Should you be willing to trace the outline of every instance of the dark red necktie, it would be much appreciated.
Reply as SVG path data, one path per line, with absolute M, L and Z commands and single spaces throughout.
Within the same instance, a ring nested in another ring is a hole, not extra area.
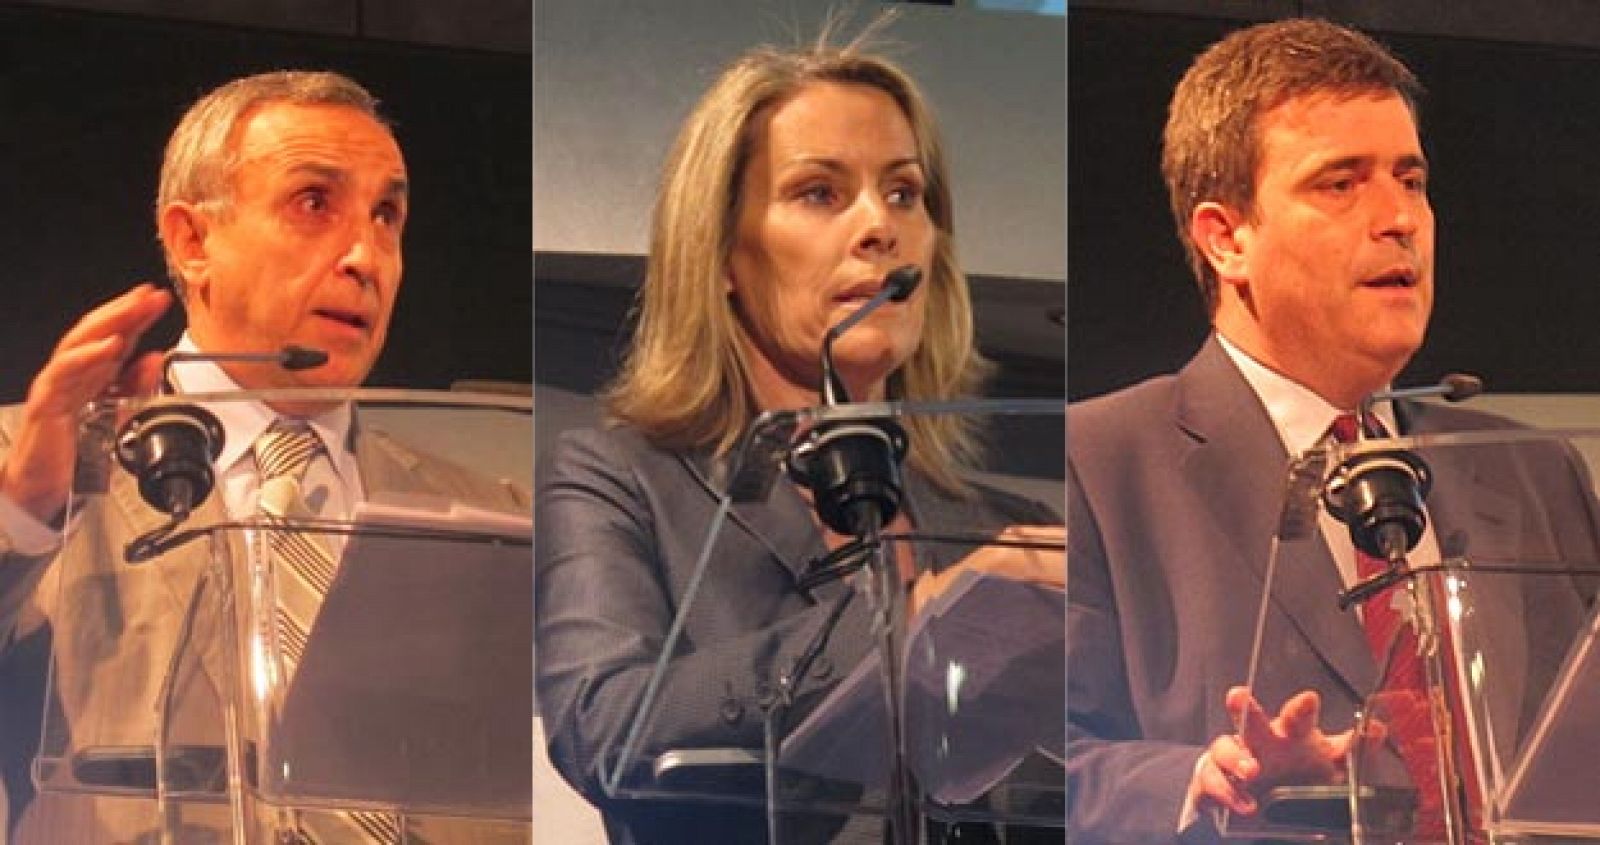
M 1389 659 L 1387 676 L 1372 700 L 1373 711 L 1386 727 L 1388 740 L 1398 752 L 1418 792 L 1418 804 L 1413 833 L 1413 842 L 1442 842 L 1446 839 L 1437 742 L 1429 703 L 1424 660 L 1418 651 L 1418 636 L 1402 610 L 1409 597 L 1403 580 L 1375 595 L 1362 606 L 1363 625 L 1368 645 L 1380 667 Z M 1344 444 L 1357 440 L 1357 422 L 1354 414 L 1340 414 L 1329 430 L 1335 440 Z M 1364 580 L 1387 570 L 1387 562 L 1355 549 L 1357 577 Z M 1449 708 L 1456 716 L 1442 733 L 1450 741 L 1464 748 L 1458 709 Z M 1440 615 L 1441 652 L 1449 655 L 1448 627 Z M 1382 425 L 1375 419 L 1369 418 L 1366 430 L 1382 435 Z M 1481 801 L 1473 800 L 1473 807 L 1481 807 Z M 1468 828 L 1479 829 L 1475 822 Z

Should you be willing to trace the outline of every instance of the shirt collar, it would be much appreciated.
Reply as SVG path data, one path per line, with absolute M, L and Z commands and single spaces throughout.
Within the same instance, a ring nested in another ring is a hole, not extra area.
M 215 465 L 224 471 L 232 467 L 251 451 L 255 442 L 278 417 L 278 413 L 262 402 L 251 400 L 210 403 L 206 406 L 218 419 L 225 431 L 224 445 Z M 221 393 L 242 391 L 241 387 L 215 361 L 193 361 L 175 363 L 170 370 L 174 390 L 179 393 Z M 353 413 L 349 403 L 341 403 L 333 409 L 305 418 L 332 456 L 336 468 L 342 467 L 353 422 Z M 197 353 L 202 351 L 186 331 L 176 345 L 176 351 Z M 332 444 L 340 444 L 339 450 L 331 448 Z
M 1283 444 L 1290 455 L 1298 455 L 1319 444 L 1325 437 L 1334 419 L 1342 413 L 1355 410 L 1336 408 L 1312 390 L 1255 360 L 1218 332 L 1217 337 L 1221 346 L 1240 371 L 1265 408 Z M 1373 412 L 1390 432 L 1399 431 L 1391 405 L 1383 403 L 1374 407 Z

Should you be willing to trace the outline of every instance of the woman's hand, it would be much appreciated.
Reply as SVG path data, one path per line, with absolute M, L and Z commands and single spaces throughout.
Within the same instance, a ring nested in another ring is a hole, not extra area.
M 987 545 L 977 548 L 955 564 L 937 573 L 928 572 L 920 574 L 913 583 L 908 610 L 913 617 L 931 600 L 943 593 L 961 572 L 971 570 L 1064 589 L 1066 579 L 1065 526 L 1016 525 L 1008 527 L 997 536 L 998 540 L 1025 541 L 1053 544 L 1057 548 L 1034 548 L 1000 545 Z

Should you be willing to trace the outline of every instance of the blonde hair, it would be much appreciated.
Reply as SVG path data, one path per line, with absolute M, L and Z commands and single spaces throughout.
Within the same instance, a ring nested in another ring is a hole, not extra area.
M 1385 48 L 1364 34 L 1323 20 L 1293 19 L 1257 25 L 1233 32 L 1198 55 L 1174 91 L 1163 136 L 1162 168 L 1178 233 L 1209 312 L 1216 313 L 1219 279 L 1189 234 L 1190 217 L 1201 202 L 1216 201 L 1251 216 L 1261 151 L 1257 122 L 1264 113 L 1294 97 L 1323 92 L 1344 95 L 1392 92 L 1402 97 L 1414 115 L 1423 89 L 1411 71 Z
M 749 382 L 736 318 L 726 297 L 725 282 L 739 211 L 739 198 L 757 121 L 763 111 L 794 96 L 809 84 L 826 82 L 869 86 L 887 93 L 900 107 L 912 128 L 926 181 L 925 206 L 936 230 L 934 253 L 926 277 L 925 325 L 920 345 L 887 382 L 891 399 L 924 400 L 969 394 L 975 391 L 990 367 L 975 349 L 967 280 L 956 261 L 949 175 L 931 112 L 915 83 L 891 61 L 861 51 L 862 37 L 843 47 L 827 47 L 824 40 L 808 49 L 757 48 L 743 55 L 724 70 L 684 123 L 668 158 L 654 212 L 647 275 L 634 308 L 638 324 L 620 374 L 605 392 L 608 420 L 636 427 L 655 442 L 673 448 L 713 447 L 720 453 L 731 449 L 743 429 L 759 412 Z M 910 463 L 948 492 L 964 491 L 957 469 L 975 463 L 979 451 L 973 421 L 957 415 L 934 415 L 905 420 L 911 444 Z
M 173 132 L 165 148 L 156 201 L 157 219 L 170 204 L 180 201 L 213 206 L 224 213 L 231 198 L 232 178 L 238 164 L 238 131 L 245 117 L 258 107 L 271 103 L 288 103 L 298 105 L 334 105 L 355 108 L 382 122 L 375 98 L 358 83 L 336 72 L 279 70 L 236 79 L 209 92 L 188 109 Z M 184 280 L 168 248 L 166 258 L 168 273 L 181 297 L 184 293 Z

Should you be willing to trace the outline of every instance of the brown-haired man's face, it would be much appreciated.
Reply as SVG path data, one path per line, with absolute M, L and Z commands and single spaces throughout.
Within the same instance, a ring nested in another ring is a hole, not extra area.
M 1222 278 L 1239 293 L 1232 322 L 1245 324 L 1244 337 L 1229 336 L 1266 363 L 1340 403 L 1349 395 L 1371 392 L 1393 377 L 1422 343 L 1433 300 L 1434 218 L 1427 194 L 1427 169 L 1411 109 L 1395 93 L 1346 95 L 1319 93 L 1293 98 L 1264 113 L 1257 123 L 1260 155 L 1253 213 L 1233 231 L 1240 259 L 1231 278 Z M 1219 329 L 1229 322 L 1219 314 Z
M 229 370 L 244 387 L 311 386 L 344 387 L 362 383 L 383 346 L 402 271 L 401 238 L 408 206 L 405 163 L 391 133 L 370 115 L 348 106 L 272 103 L 248 113 L 237 133 L 238 157 L 227 211 L 203 213 L 203 233 L 195 247 L 187 303 L 190 330 L 205 351 L 275 351 L 290 343 L 327 351 L 327 364 L 293 374 L 271 365 L 230 365 Z

